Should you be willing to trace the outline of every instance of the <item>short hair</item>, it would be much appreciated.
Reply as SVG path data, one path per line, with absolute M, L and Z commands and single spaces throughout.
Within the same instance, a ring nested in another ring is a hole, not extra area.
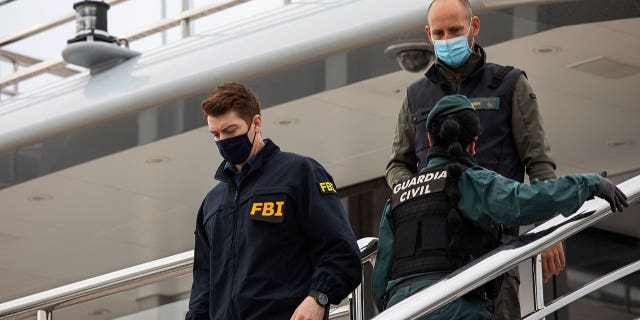
M 252 121 L 253 117 L 260 114 L 260 108 L 258 99 L 253 92 L 243 85 L 235 82 L 225 82 L 219 84 L 213 91 L 207 99 L 202 102 L 201 107 L 205 117 L 209 116 L 216 117 L 224 114 L 230 111 L 235 111 L 248 125 Z
M 470 0 L 458 0 L 458 1 L 466 10 L 467 20 L 469 20 L 470 21 L 473 16 L 471 5 L 469 1 Z M 429 23 L 429 15 L 432 5 L 436 2 L 442 0 L 433 0 L 430 4 L 427 11 L 427 26 Z

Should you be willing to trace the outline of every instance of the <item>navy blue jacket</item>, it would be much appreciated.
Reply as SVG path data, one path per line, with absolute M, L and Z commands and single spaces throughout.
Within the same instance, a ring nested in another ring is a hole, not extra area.
M 262 150 L 256 154 L 248 171 L 244 171 L 237 188 L 234 180 L 235 174 L 221 164 L 216 174 L 216 179 L 222 181 L 208 193 L 199 210 L 196 223 L 193 283 L 187 319 L 289 319 L 297 307 L 312 289 L 327 294 L 331 303 L 338 303 L 359 285 L 361 277 L 361 264 L 359 250 L 346 214 L 335 189 L 332 177 L 313 159 L 282 151 L 268 138 Z

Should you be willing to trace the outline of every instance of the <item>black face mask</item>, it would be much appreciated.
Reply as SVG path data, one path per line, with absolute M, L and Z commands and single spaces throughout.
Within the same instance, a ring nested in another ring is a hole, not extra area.
M 225 160 L 234 165 L 240 164 L 246 161 L 252 149 L 253 142 L 249 140 L 248 135 L 251 127 L 250 125 L 247 133 L 238 136 L 216 141 L 216 144 L 221 155 Z M 255 141 L 256 132 L 253 139 Z

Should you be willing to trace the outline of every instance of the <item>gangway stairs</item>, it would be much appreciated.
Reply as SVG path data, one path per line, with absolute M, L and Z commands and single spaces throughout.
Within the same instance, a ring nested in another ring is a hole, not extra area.
M 535 311 L 523 318 L 527 320 L 542 319 L 553 312 L 606 285 L 640 270 L 640 259 L 599 278 L 564 296 L 556 299 L 545 307 L 542 297 L 542 289 L 541 270 L 537 256 L 540 251 L 558 242 L 566 239 L 612 214 L 608 202 L 596 198 L 585 203 L 576 213 L 568 217 L 558 216 L 549 220 L 516 239 L 487 254 L 474 262 L 454 272 L 439 282 L 421 291 L 377 315 L 368 288 L 370 281 L 371 268 L 375 263 L 377 242 L 377 238 L 363 238 L 358 241 L 362 256 L 363 270 L 363 285 L 359 286 L 340 306 L 333 307 L 330 314 L 331 319 L 340 320 L 345 319 L 362 320 L 372 318 L 378 320 L 416 319 L 431 312 L 465 294 L 526 260 L 531 260 L 533 266 Z M 0 304 L 0 319 L 23 319 L 35 316 L 37 320 L 51 320 L 56 310 L 71 306 L 167 279 L 176 277 L 190 273 L 193 265 L 193 250 L 171 256 L 35 294 Z M 640 175 L 621 183 L 617 186 L 628 195 L 629 206 L 637 206 L 640 201 Z

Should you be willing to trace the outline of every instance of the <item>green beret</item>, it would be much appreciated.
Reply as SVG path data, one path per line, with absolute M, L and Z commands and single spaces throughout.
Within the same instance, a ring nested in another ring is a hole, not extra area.
M 475 110 L 468 98 L 463 95 L 457 94 L 449 95 L 444 97 L 438 101 L 433 109 L 429 113 L 427 119 L 426 125 L 427 131 L 431 122 L 431 121 L 437 117 L 446 115 L 450 114 L 467 109 Z

